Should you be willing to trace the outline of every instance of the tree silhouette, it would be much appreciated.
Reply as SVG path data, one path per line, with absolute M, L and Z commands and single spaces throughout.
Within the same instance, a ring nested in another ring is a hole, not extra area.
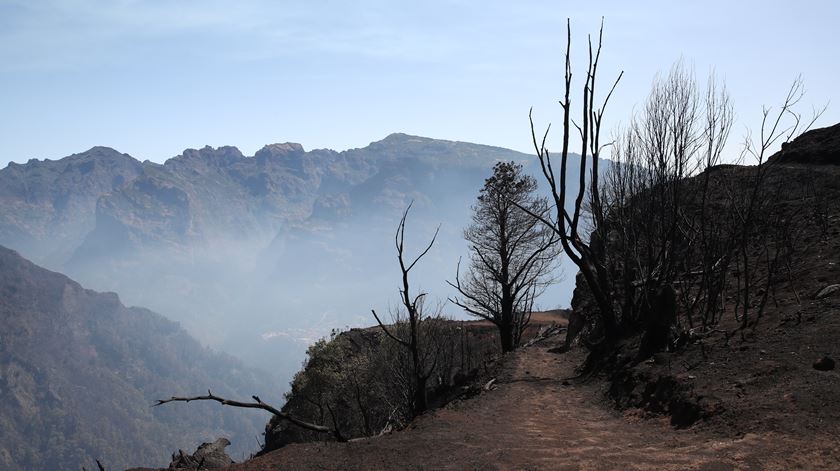
M 523 173 L 521 164 L 510 162 L 499 162 L 494 167 L 492 176 L 487 178 L 473 208 L 472 222 L 464 232 L 471 253 L 469 270 L 464 274 L 460 274 L 460 261 L 454 282 L 448 282 L 460 295 L 449 300 L 472 315 L 490 321 L 499 329 L 502 351 L 509 352 L 518 346 L 522 333 L 529 321 L 535 298 L 553 281 L 551 274 L 557 254 L 557 246 L 552 230 L 531 214 L 546 216 L 549 210 L 547 199 L 536 195 L 537 183 L 535 179 Z

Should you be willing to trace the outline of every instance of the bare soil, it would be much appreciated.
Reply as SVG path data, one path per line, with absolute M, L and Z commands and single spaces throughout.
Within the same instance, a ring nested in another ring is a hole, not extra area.
M 840 465 L 840 431 L 835 424 L 814 424 L 814 430 L 807 435 L 786 433 L 782 430 L 762 430 L 736 437 L 718 433 L 713 428 L 700 426 L 676 431 L 665 418 L 645 418 L 633 411 L 620 412 L 604 401 L 603 383 L 596 381 L 581 384 L 563 379 L 574 375 L 574 369 L 582 360 L 580 351 L 560 355 L 546 352 L 555 343 L 546 342 L 506 355 L 494 388 L 472 399 L 455 403 L 419 418 L 406 430 L 380 437 L 355 440 L 348 443 L 327 442 L 290 445 L 267 455 L 229 468 L 236 471 L 279 470 L 459 470 L 476 469 L 558 470 L 655 469 L 659 470 L 802 469 L 838 469 Z M 822 373 L 837 379 L 837 372 Z

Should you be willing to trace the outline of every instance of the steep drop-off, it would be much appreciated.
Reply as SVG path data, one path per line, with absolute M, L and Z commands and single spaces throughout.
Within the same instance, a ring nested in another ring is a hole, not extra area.
M 154 400 L 176 394 L 197 394 L 210 388 L 224 394 L 245 397 L 257 393 L 270 398 L 278 389 L 231 358 L 205 349 L 176 324 L 146 309 L 123 307 L 116 294 L 87 290 L 63 275 L 40 268 L 10 250 L 0 246 L 0 404 L 0 469 L 43 470 L 93 468 L 97 458 L 113 470 L 141 463 L 168 463 L 169 453 L 179 448 L 192 450 L 199 441 L 227 436 L 233 441 L 232 453 L 238 460 L 258 447 L 254 439 L 262 430 L 265 414 L 226 410 L 208 405 L 151 408 Z

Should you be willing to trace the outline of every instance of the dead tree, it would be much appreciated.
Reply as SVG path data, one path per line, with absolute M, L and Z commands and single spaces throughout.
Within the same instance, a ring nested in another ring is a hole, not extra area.
M 298 419 L 260 400 L 259 396 L 252 396 L 255 402 L 243 402 L 227 399 L 213 394 L 208 390 L 208 395 L 187 397 L 178 397 L 174 396 L 168 399 L 158 400 L 153 406 L 158 406 L 173 402 L 210 401 L 220 402 L 220 404 L 233 407 L 261 409 L 269 412 L 280 418 L 288 421 L 302 428 L 312 431 L 332 434 L 339 441 L 347 441 L 338 429 L 334 429 L 326 426 L 315 424 Z
M 759 222 L 766 214 L 769 201 L 764 195 L 765 185 L 769 173 L 775 168 L 766 162 L 770 148 L 780 141 L 788 142 L 809 129 L 827 108 L 815 109 L 809 121 L 803 121 L 803 115 L 795 110 L 804 95 L 805 91 L 801 78 L 797 78 L 790 87 L 784 100 L 776 111 L 764 106 L 762 113 L 762 119 L 757 142 L 751 134 L 746 136 L 739 163 L 750 157 L 756 164 L 745 191 L 740 192 L 743 196 L 738 198 L 739 191 L 731 188 L 728 194 L 739 228 L 736 239 L 735 256 L 736 269 L 740 275 L 736 279 L 738 293 L 736 297 L 735 314 L 740 322 L 741 336 L 747 327 L 754 327 L 763 310 L 766 299 L 766 295 L 758 303 L 753 302 L 754 289 L 753 280 L 755 267 L 750 257 L 750 246 L 756 233 L 769 228 L 759 226 Z M 750 317 L 750 309 L 756 303 L 759 308 L 754 319 Z
M 724 87 L 719 89 L 711 76 L 705 97 L 700 95 L 693 75 L 679 61 L 665 77 L 656 80 L 640 114 L 636 115 L 617 139 L 611 156 L 616 163 L 608 171 L 602 191 L 601 223 L 596 229 L 601 238 L 611 240 L 606 262 L 614 278 L 614 293 L 621 307 L 621 323 L 625 330 L 652 324 L 649 317 L 659 315 L 655 308 L 657 294 L 677 288 L 689 326 L 693 326 L 692 311 L 704 310 L 701 301 L 715 307 L 722 290 L 713 273 L 720 272 L 720 258 L 729 251 L 728 235 L 715 230 L 719 225 L 708 222 L 710 177 L 708 168 L 717 164 L 731 127 L 733 111 Z M 700 172 L 699 182 L 690 179 Z
M 603 111 L 621 77 L 621 73 L 599 108 L 595 101 L 595 82 L 602 42 L 600 33 L 597 48 L 589 47 L 589 66 L 583 82 L 581 123 L 571 119 L 572 74 L 570 60 L 571 32 L 567 22 L 565 94 L 560 103 L 563 109 L 563 135 L 559 173 L 555 173 L 556 160 L 546 149 L 547 129 L 540 143 L 531 120 L 532 137 L 543 175 L 550 186 L 556 207 L 555 218 L 539 218 L 554 229 L 567 256 L 577 265 L 598 310 L 590 330 L 602 333 L 607 349 L 624 329 L 652 324 L 643 317 L 654 314 L 657 296 L 674 291 L 690 328 L 694 322 L 693 312 L 701 312 L 702 327 L 714 326 L 725 308 L 726 290 L 735 276 L 735 314 L 742 330 L 754 324 L 767 301 L 768 279 L 756 300 L 756 263 L 765 265 L 769 274 L 779 269 L 784 252 L 777 257 L 765 244 L 764 260 L 756 260 L 754 247 L 762 220 L 767 219 L 765 185 L 770 167 L 765 162 L 770 147 L 782 140 L 789 140 L 809 125 L 793 109 L 803 94 L 800 80 L 795 81 L 781 107 L 772 112 L 765 108 L 758 140 L 748 137 L 743 156 L 752 156 L 758 165 L 740 172 L 747 178 L 713 177 L 709 171 L 718 163 L 732 125 L 733 111 L 725 89 L 717 89 L 712 80 L 704 100 L 696 91 L 693 77 L 678 65 L 667 79 L 656 83 L 640 118 L 634 118 L 629 129 L 618 141 L 613 157 L 618 160 L 604 188 L 599 183 L 598 158 L 603 146 L 599 140 Z M 576 175 L 580 184 L 576 195 L 568 194 L 566 182 L 574 170 L 567 168 L 571 129 L 576 129 L 581 143 L 581 161 Z M 589 216 L 592 231 L 584 234 L 580 222 Z M 720 209 L 720 196 L 724 192 L 729 208 Z M 788 236 L 780 234 L 780 244 Z M 710 203 L 712 192 L 718 197 Z
M 546 145 L 550 125 L 546 130 L 540 142 L 537 138 L 534 124 L 531 118 L 532 141 L 544 176 L 550 188 L 556 212 L 553 220 L 541 215 L 529 212 L 551 228 L 560 242 L 564 252 L 581 272 L 598 307 L 598 320 L 603 331 L 602 344 L 609 347 L 618 337 L 618 327 L 616 311 L 613 303 L 611 281 L 604 264 L 600 240 L 590 240 L 582 226 L 585 196 L 590 195 L 594 215 L 602 214 L 598 178 L 600 153 L 604 146 L 600 141 L 601 124 L 605 108 L 623 73 L 619 74 L 600 106 L 596 104 L 596 78 L 603 39 L 603 20 L 599 32 L 597 48 L 593 50 L 592 39 L 589 40 L 589 62 L 582 89 L 582 122 L 578 123 L 572 120 L 572 73 L 570 52 L 571 44 L 571 23 L 567 20 L 567 46 L 565 56 L 565 92 L 560 104 L 563 110 L 563 132 L 559 174 L 555 173 L 553 158 Z M 569 167 L 570 137 L 573 127 L 578 131 L 581 147 L 579 168 L 575 170 L 579 181 L 578 191 L 570 207 L 567 203 L 567 177 L 571 175 Z M 591 172 L 591 178 L 587 179 L 588 168 Z M 596 219 L 593 223 L 597 226 L 601 223 Z
M 97 469 L 100 471 L 105 471 L 105 469 L 104 467 L 98 459 L 95 461 L 97 465 Z M 82 470 L 83 471 L 87 471 L 85 467 L 83 465 Z
M 535 299 L 552 281 L 551 272 L 554 267 L 558 247 L 552 231 L 529 213 L 547 216 L 549 209 L 547 199 L 535 195 L 537 184 L 533 178 L 522 173 L 522 165 L 511 162 L 499 162 L 494 167 L 493 175 L 487 179 L 473 208 L 472 223 L 464 232 L 471 253 L 469 270 L 462 278 L 459 261 L 454 283 L 447 281 L 461 295 L 449 300 L 471 315 L 490 321 L 499 329 L 502 352 L 511 351 L 518 346 L 523 332 L 529 321 Z M 528 212 L 519 208 L 527 208 Z
M 790 139 L 802 128 L 800 116 L 791 109 L 801 99 L 801 82 L 794 83 L 780 109 L 772 115 L 765 108 L 759 143 L 754 143 L 749 136 L 738 164 L 751 155 L 757 165 L 725 172 L 715 171 L 731 129 L 734 113 L 725 87 L 719 88 L 711 76 L 705 96 L 699 95 L 693 76 L 678 63 L 665 78 L 657 80 L 641 113 L 633 118 L 613 149 L 612 157 L 616 162 L 607 175 L 598 235 L 611 241 L 606 265 L 613 276 L 615 298 L 620 299 L 622 326 L 629 329 L 654 325 L 650 317 L 669 310 L 656 309 L 658 294 L 673 289 L 678 296 L 679 317 L 674 317 L 675 324 L 685 321 L 690 330 L 698 319 L 702 328 L 714 327 L 725 310 L 726 290 L 734 277 L 734 310 L 742 330 L 760 317 L 772 288 L 769 275 L 762 280 L 764 286 L 756 300 L 757 264 L 765 265 L 767 274 L 777 273 L 786 256 L 784 244 L 789 235 L 773 209 L 776 199 L 766 187 L 772 166 L 765 165 L 765 157 L 770 145 L 784 138 Z M 763 245 L 762 260 L 755 260 L 756 244 Z M 656 348 L 661 348 L 663 342 L 654 342 Z
M 410 390 L 407 396 L 412 398 L 412 415 L 417 416 L 426 411 L 428 407 L 426 392 L 426 385 L 435 368 L 437 360 L 437 352 L 432 341 L 424 336 L 424 304 L 426 293 L 422 292 L 413 297 L 410 289 L 409 274 L 415 266 L 431 249 L 437 237 L 439 227 L 424 250 L 408 264 L 405 258 L 405 231 L 406 219 L 413 202 L 405 210 L 399 223 L 395 236 L 395 241 L 401 273 L 402 286 L 399 291 L 403 312 L 398 309 L 392 313 L 393 322 L 390 327 L 384 323 L 373 308 L 371 311 L 382 331 L 410 356 L 410 382 L 408 386 Z

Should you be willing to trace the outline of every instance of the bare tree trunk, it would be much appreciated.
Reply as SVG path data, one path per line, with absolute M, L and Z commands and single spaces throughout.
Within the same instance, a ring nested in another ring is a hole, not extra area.
M 600 108 L 595 102 L 594 92 L 602 42 L 603 22 L 598 39 L 597 50 L 593 51 L 591 39 L 589 45 L 589 65 L 584 79 L 582 105 L 583 120 L 580 126 L 571 117 L 571 106 L 572 76 L 570 51 L 571 45 L 571 24 L 567 20 L 567 45 L 565 57 L 565 83 L 564 96 L 560 103 L 563 109 L 563 136 L 560 157 L 560 172 L 556 175 L 552 163 L 552 156 L 546 146 L 548 128 L 540 143 L 537 138 L 533 122 L 531 121 L 532 140 L 545 178 L 550 187 L 556 210 L 555 220 L 551 221 L 540 215 L 529 213 L 552 228 L 559 240 L 565 253 L 581 272 L 597 305 L 604 336 L 597 349 L 601 351 L 609 348 L 618 338 L 617 316 L 613 304 L 613 296 L 610 278 L 604 269 L 602 255 L 595 242 L 587 243 L 581 235 L 580 225 L 584 197 L 587 193 L 597 195 L 600 191 L 596 174 L 589 182 L 590 187 L 587 192 L 587 161 L 592 160 L 592 171 L 597 171 L 597 162 L 603 146 L 599 142 L 601 126 L 604 110 L 624 72 L 620 74 L 605 97 Z M 570 132 L 577 128 L 581 142 L 580 167 L 577 172 L 579 187 L 571 209 L 566 205 Z M 595 196 L 592 203 L 600 207 L 599 197 Z M 594 220 L 596 224 L 601 216 L 596 214 Z
M 513 326 L 508 324 L 501 324 L 498 326 L 499 330 L 502 352 L 509 352 L 515 349 Z
M 427 377 L 420 375 L 416 378 L 416 388 L 414 394 L 414 415 L 418 416 L 428 409 L 427 394 L 426 387 L 427 381 Z
M 423 323 L 423 303 L 426 293 L 420 293 L 412 298 L 410 291 L 409 274 L 412 268 L 431 250 L 439 231 L 439 226 L 425 249 L 411 262 L 407 263 L 404 257 L 405 224 L 411 203 L 404 212 L 397 229 L 395 237 L 395 242 L 400 268 L 402 273 L 400 294 L 402 304 L 406 312 L 409 330 L 407 339 L 398 335 L 399 333 L 388 328 L 373 309 L 371 311 L 379 326 L 384 333 L 401 347 L 408 351 L 411 360 L 410 373 L 414 389 L 405 391 L 406 396 L 412 399 L 412 415 L 418 416 L 427 410 L 426 384 L 437 363 L 437 352 L 429 352 L 429 345 L 421 346 L 420 330 Z M 395 315 L 395 320 L 399 323 L 399 316 Z M 431 365 L 427 364 L 432 357 Z

